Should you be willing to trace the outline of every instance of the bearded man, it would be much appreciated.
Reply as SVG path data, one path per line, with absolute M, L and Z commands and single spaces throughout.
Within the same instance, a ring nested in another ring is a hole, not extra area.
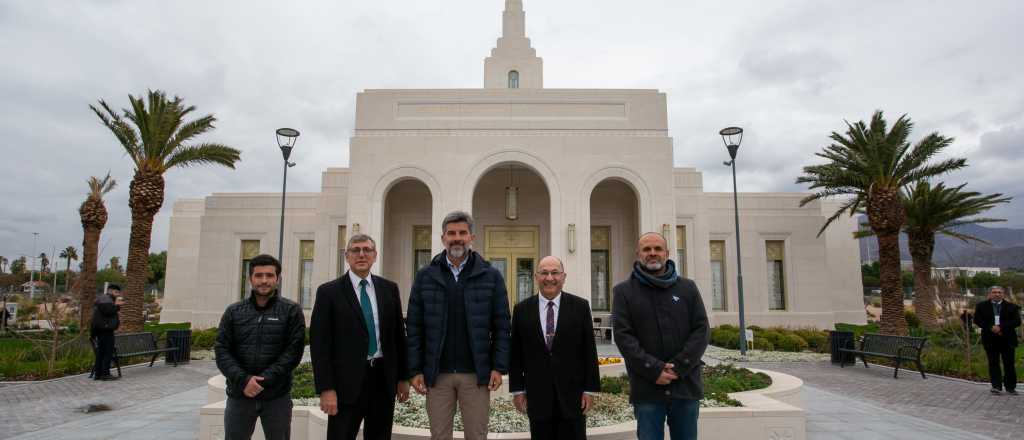
M 696 284 L 691 280 L 678 275 L 673 261 L 668 259 L 667 241 L 660 233 L 648 232 L 639 238 L 636 250 L 636 261 L 630 278 L 614 286 L 613 323 L 615 342 L 624 358 L 630 382 L 630 397 L 637 423 L 637 436 L 639 440 L 663 440 L 666 421 L 672 440 L 696 440 L 700 398 L 704 397 L 701 375 L 702 357 L 708 345 L 709 327 L 706 311 Z

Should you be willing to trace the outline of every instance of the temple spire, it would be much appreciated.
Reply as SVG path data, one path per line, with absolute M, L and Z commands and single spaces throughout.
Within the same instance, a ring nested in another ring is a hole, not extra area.
M 523 9 L 523 5 L 521 0 L 506 0 L 505 5 L 505 9 L 503 13 L 503 38 L 525 38 L 525 13 Z
M 485 88 L 543 88 L 543 66 L 542 59 L 536 56 L 536 51 L 531 47 L 530 40 L 526 37 L 525 26 L 525 13 L 522 0 L 505 0 L 505 7 L 502 17 L 502 36 L 498 39 L 496 48 L 492 49 L 491 56 L 485 59 Z

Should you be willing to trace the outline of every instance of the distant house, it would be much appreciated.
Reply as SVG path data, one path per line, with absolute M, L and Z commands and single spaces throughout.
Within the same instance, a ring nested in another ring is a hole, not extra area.
M 967 277 L 972 277 L 980 273 L 989 273 L 999 277 L 1002 271 L 997 267 L 961 267 L 955 266 L 953 267 L 944 267 L 932 268 L 932 277 L 951 281 L 960 276 Z
M 34 292 L 39 293 L 48 292 L 50 289 L 50 285 L 43 281 L 32 281 L 24 283 L 20 286 L 22 292 L 31 294 L 33 291 L 33 284 L 34 286 Z

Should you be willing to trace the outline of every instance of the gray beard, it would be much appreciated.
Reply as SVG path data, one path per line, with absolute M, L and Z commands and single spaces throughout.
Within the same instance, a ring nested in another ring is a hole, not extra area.
M 457 259 L 461 259 L 466 255 L 467 251 L 467 247 L 462 245 L 453 245 L 448 249 L 448 253 L 450 257 Z
M 655 272 L 660 271 L 664 266 L 664 264 L 656 261 L 648 263 L 644 263 L 644 268 L 648 270 L 648 271 Z

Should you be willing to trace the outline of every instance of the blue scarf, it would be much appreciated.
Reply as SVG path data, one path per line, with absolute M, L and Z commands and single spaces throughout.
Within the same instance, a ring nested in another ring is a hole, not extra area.
M 647 271 L 639 261 L 635 261 L 631 277 L 638 280 L 640 283 L 654 288 L 667 289 L 676 284 L 680 280 L 676 271 L 675 263 L 669 259 L 665 262 L 665 272 L 660 275 L 653 274 Z

